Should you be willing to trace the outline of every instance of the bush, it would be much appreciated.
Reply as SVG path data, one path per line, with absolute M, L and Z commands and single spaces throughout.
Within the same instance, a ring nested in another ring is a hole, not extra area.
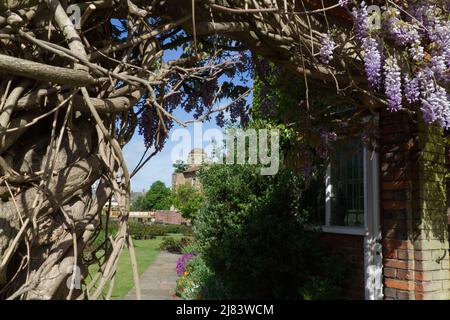
M 194 234 L 192 227 L 187 225 L 179 225 L 179 233 L 180 233 L 185 236 L 193 236 Z
M 131 220 L 129 222 L 129 231 L 132 237 L 139 240 L 146 239 L 153 239 L 159 236 L 165 236 L 169 234 L 182 234 L 185 236 L 192 236 L 193 232 L 191 226 L 183 225 L 175 225 L 153 224 L 150 225 Z M 104 225 L 105 227 L 105 220 L 103 217 L 102 222 L 103 227 L 98 233 L 93 241 L 86 246 L 84 250 L 84 257 L 88 260 L 92 259 L 92 252 L 104 244 L 106 239 Z M 108 235 L 115 236 L 118 230 L 118 222 L 115 220 L 109 219 Z
M 323 254 L 317 264 L 317 273 L 310 275 L 308 279 L 298 291 L 300 299 L 307 300 L 328 300 L 342 298 L 343 291 L 343 287 L 351 278 L 350 270 L 354 267 L 346 263 L 345 264 L 345 259 L 342 259 L 343 253 L 338 252 L 333 255 L 325 255 Z
M 261 176 L 258 167 L 246 165 L 212 165 L 201 170 L 200 176 L 207 202 L 205 207 L 201 210 L 195 226 L 198 240 L 200 244 L 200 254 L 209 271 L 208 283 L 217 287 L 222 287 L 222 291 L 210 290 L 205 283 L 202 292 L 213 292 L 220 295 L 214 298 L 249 299 L 283 299 L 314 298 L 308 288 L 323 286 L 327 299 L 332 295 L 338 299 L 343 281 L 348 275 L 344 276 L 340 273 L 346 271 L 344 259 L 333 261 L 334 265 L 329 264 L 330 260 L 324 258 L 328 255 L 319 248 L 318 233 L 307 231 L 304 226 L 305 218 L 303 211 L 298 208 L 298 197 L 294 192 L 302 181 L 290 172 L 281 172 L 274 176 Z M 304 288 L 300 293 L 299 288 Z
M 157 226 L 165 231 L 166 234 L 178 234 L 180 233 L 184 235 L 185 236 L 191 236 L 193 233 L 192 228 L 191 226 L 183 225 L 165 225 L 157 224 L 153 226 Z
M 175 190 L 172 191 L 172 204 L 181 212 L 183 217 L 192 221 L 194 220 L 203 204 L 204 200 L 202 193 L 198 189 L 193 186 L 186 184 L 178 186 Z
M 223 294 L 224 288 L 218 281 L 211 269 L 207 266 L 201 256 L 195 256 L 186 262 L 185 267 L 177 282 L 176 293 L 177 296 L 183 299 L 189 300 L 207 299 L 216 299 L 219 297 L 224 298 Z
M 129 224 L 129 232 L 131 236 L 135 239 L 140 239 L 138 240 L 147 239 L 152 239 L 156 237 L 157 236 L 161 236 L 165 235 L 165 231 L 163 229 L 149 225 L 144 224 L 139 222 L 134 222 L 130 221 Z
M 144 224 L 139 222 L 129 221 L 129 229 L 130 233 L 134 239 L 152 239 L 158 236 L 164 236 L 168 234 L 182 233 L 184 235 L 188 235 L 192 234 L 191 227 L 182 225 L 173 225 L 153 224 L 147 225 L 149 224 Z
M 105 220 L 103 216 L 102 221 L 102 227 L 99 231 L 97 235 L 95 235 L 95 238 L 89 243 L 88 243 L 84 249 L 83 254 L 85 259 L 88 260 L 92 259 L 93 257 L 92 255 L 94 250 L 98 249 L 101 246 L 105 244 L 106 239 Z M 108 235 L 112 235 L 113 236 L 117 234 L 118 229 L 118 225 L 117 221 L 111 219 L 109 220 L 108 229 Z
M 165 237 L 160 245 L 160 249 L 168 251 L 172 253 L 176 253 L 180 254 L 183 252 L 183 248 L 188 245 L 192 242 L 192 238 L 183 237 L 180 239 L 175 239 L 171 237 Z

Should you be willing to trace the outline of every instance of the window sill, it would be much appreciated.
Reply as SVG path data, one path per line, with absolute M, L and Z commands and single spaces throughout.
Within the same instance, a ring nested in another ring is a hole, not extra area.
M 343 234 L 350 235 L 355 235 L 366 236 L 368 235 L 368 231 L 364 228 L 358 227 L 335 226 L 321 226 L 321 231 L 327 233 Z

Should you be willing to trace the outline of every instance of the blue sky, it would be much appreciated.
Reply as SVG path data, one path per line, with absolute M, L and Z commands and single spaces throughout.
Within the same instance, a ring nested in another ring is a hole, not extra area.
M 154 156 L 131 180 L 131 191 L 137 191 L 148 190 L 149 186 L 155 181 L 160 180 L 164 182 L 167 186 L 171 186 L 171 176 L 173 172 L 173 162 L 178 159 L 186 161 L 187 153 L 194 147 L 207 147 L 207 142 L 203 143 L 199 137 L 194 137 L 194 124 L 190 124 L 187 128 L 191 136 L 190 143 L 183 143 L 185 152 L 176 158 L 172 157 L 172 152 L 176 146 L 180 147 L 180 140 L 176 141 L 171 141 L 174 137 L 173 132 L 177 129 L 182 129 L 182 125 L 175 125 L 172 129 L 168 139 L 162 151 Z M 130 141 L 124 148 L 124 156 L 130 172 L 135 168 L 145 150 L 143 138 L 136 131 L 133 137 Z M 215 123 L 215 119 L 201 124 L 203 131 L 213 128 L 221 130 Z M 184 120 L 193 118 L 178 111 L 174 114 Z

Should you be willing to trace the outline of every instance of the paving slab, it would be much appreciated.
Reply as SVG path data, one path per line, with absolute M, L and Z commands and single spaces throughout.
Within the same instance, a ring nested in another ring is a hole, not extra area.
M 181 255 L 170 253 L 166 251 L 162 251 L 157 256 L 154 261 L 146 271 L 141 275 L 140 280 L 142 300 L 168 300 L 172 299 L 176 288 L 176 282 L 178 278 L 176 271 L 176 262 Z M 126 295 L 125 300 L 136 300 L 136 296 L 135 287 Z

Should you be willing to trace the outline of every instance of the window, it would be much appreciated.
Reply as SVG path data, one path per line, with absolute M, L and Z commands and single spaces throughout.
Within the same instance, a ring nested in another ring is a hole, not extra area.
M 351 142 L 337 150 L 334 161 L 330 165 L 330 182 L 331 184 L 329 197 L 330 205 L 330 225 L 360 227 L 364 227 L 364 172 L 363 147 L 361 143 L 355 142 Z
M 327 170 L 325 185 L 325 225 L 321 228 L 326 232 L 361 235 L 365 235 L 367 227 L 367 214 L 369 210 L 366 196 L 368 189 L 372 189 L 372 177 L 376 169 L 376 164 L 370 159 L 369 152 L 360 141 L 354 140 L 339 146 Z

